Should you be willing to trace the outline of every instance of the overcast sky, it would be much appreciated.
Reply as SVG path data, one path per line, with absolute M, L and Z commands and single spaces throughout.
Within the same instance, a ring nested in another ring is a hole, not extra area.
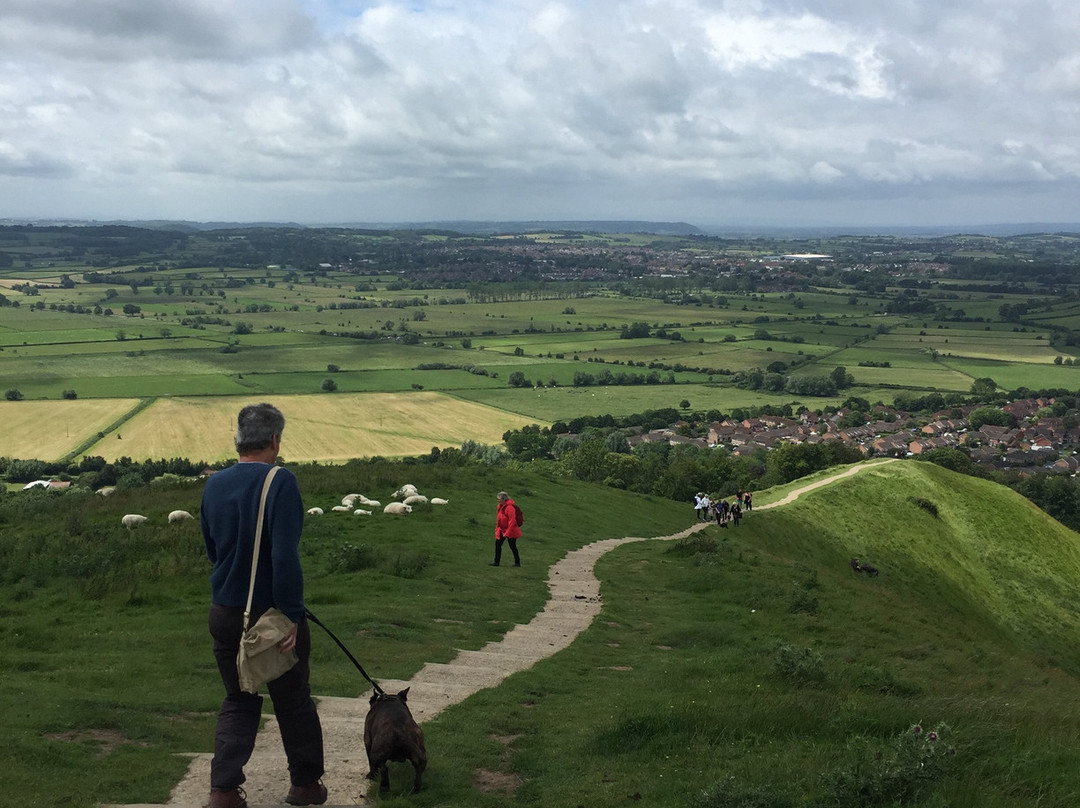
M 644 219 L 710 225 L 918 225 L 1080 221 L 1080 2 L 1067 0 L 475 0 L 471 2 L 322 0 L 1 0 L 0 5 L 0 217 L 328 222 L 475 220 Z

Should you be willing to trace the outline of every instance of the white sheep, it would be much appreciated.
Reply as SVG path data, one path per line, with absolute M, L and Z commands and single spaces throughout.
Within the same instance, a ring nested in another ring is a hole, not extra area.
M 192 514 L 184 510 L 174 510 L 169 513 L 168 518 L 168 523 L 178 523 L 184 521 L 191 520 L 194 518 Z
M 372 515 L 373 512 L 371 510 L 357 509 L 353 511 L 353 514 L 358 516 L 361 515 Z
M 411 484 L 405 484 L 392 494 L 394 499 L 402 499 L 408 496 L 414 495 L 419 493 L 415 485 Z
M 102 496 L 109 496 L 115 492 L 115 486 L 106 486 L 98 489 L 96 493 Z
M 318 507 L 312 507 L 306 510 L 307 515 L 319 516 L 323 515 L 324 512 L 322 508 Z
M 402 501 L 407 505 L 427 504 L 429 500 L 426 496 L 415 494 L 407 497 Z
M 448 505 L 448 500 L 443 498 L 434 497 L 430 499 L 430 505 Z
M 372 500 L 361 494 L 356 497 L 354 504 L 357 502 L 362 505 L 365 505 L 373 507 L 381 506 L 381 503 L 375 500 Z
M 339 512 L 348 512 L 352 510 L 349 506 L 341 505 L 336 505 L 338 506 L 333 506 L 332 511 Z
M 147 522 L 149 517 L 137 514 L 127 514 L 122 517 L 122 524 L 130 530 Z
M 386 514 L 393 514 L 404 515 L 412 512 L 412 506 L 399 502 L 393 502 L 386 505 L 382 511 Z

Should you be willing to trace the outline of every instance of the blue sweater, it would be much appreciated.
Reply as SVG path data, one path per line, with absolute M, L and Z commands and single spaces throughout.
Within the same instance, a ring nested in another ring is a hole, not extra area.
M 271 466 L 260 462 L 242 462 L 211 475 L 207 480 L 202 498 L 200 519 L 207 555 L 214 566 L 210 578 L 213 604 L 242 608 L 246 605 L 259 501 L 263 482 Z M 273 605 L 298 623 L 304 614 L 303 578 L 298 549 L 305 514 L 296 477 L 284 467 L 277 474 L 268 493 L 252 609 L 255 616 Z

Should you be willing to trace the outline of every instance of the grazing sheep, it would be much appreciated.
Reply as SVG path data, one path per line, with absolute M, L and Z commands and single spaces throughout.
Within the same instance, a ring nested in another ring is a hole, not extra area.
M 115 486 L 106 486 L 98 489 L 96 493 L 102 496 L 109 496 L 115 492 Z
M 168 523 L 178 523 L 184 521 L 191 520 L 194 518 L 191 513 L 184 510 L 174 510 L 169 513 L 168 518 Z
M 320 516 L 324 513 L 323 509 L 319 507 L 311 507 L 305 512 L 309 515 Z
M 384 507 L 383 512 L 387 514 L 393 514 L 404 515 L 412 512 L 412 506 L 399 502 L 393 502 Z
M 373 507 L 381 507 L 381 503 L 375 500 L 371 500 L 364 495 L 355 493 L 347 495 L 342 499 L 342 504 L 351 507 L 358 505 Z
M 407 497 L 402 501 L 407 505 L 427 504 L 429 500 L 426 496 L 415 494 Z
M 122 524 L 130 530 L 147 522 L 149 517 L 137 514 L 127 514 L 122 517 Z
M 373 512 L 371 510 L 357 509 L 353 511 L 353 515 L 372 515 Z
M 447 505 L 449 500 L 437 497 L 430 498 L 430 504 L 435 505 Z
M 333 506 L 332 511 L 341 512 L 348 512 L 352 510 L 351 507 L 343 505 L 336 505 L 338 506 Z
M 408 496 L 415 495 L 419 493 L 415 485 L 411 484 L 405 484 L 392 494 L 394 499 L 402 499 Z

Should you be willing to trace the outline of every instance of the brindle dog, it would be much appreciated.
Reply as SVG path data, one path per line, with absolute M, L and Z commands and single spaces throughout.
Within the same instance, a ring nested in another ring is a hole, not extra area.
M 370 700 L 370 709 L 365 721 L 364 740 L 370 767 L 368 779 L 379 779 L 379 793 L 388 793 L 390 785 L 386 762 L 412 762 L 415 774 L 413 793 L 420 792 L 422 774 L 428 764 L 423 732 L 414 719 L 406 703 L 409 687 L 395 695 L 385 694 L 374 694 Z

